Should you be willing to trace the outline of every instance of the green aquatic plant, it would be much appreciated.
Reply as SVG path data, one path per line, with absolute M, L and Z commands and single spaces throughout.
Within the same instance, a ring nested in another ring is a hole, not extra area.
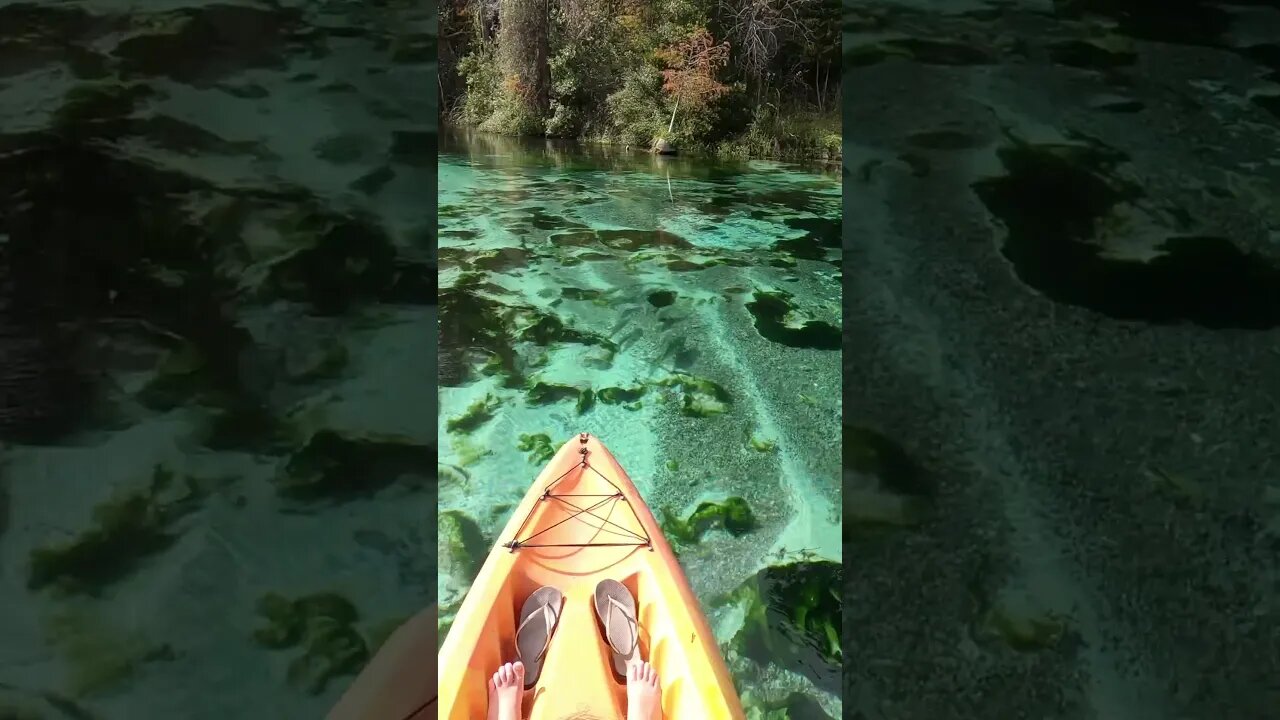
M 694 532 L 687 520 L 681 517 L 669 508 L 660 508 L 660 529 L 674 550 L 678 550 L 682 546 L 688 545 L 698 542 L 699 538 Z
M 466 514 L 458 510 L 450 510 L 440 513 L 438 521 L 438 565 L 440 573 L 444 576 L 471 578 L 478 572 L 486 554 L 488 547 L 479 525 Z
M 0 720 L 47 720 L 48 716 L 42 712 L 36 707 L 29 703 L 19 704 L 12 704 L 6 703 L 0 706 Z
M 678 295 L 673 291 L 665 290 L 650 292 L 647 297 L 649 304 L 656 308 L 661 308 L 671 306 L 675 301 Z
M 356 306 L 370 301 L 398 302 L 419 302 L 434 298 L 405 296 L 404 277 L 412 264 L 401 258 L 390 236 L 377 219 L 366 214 L 344 215 L 309 203 L 299 208 L 294 216 L 281 223 L 280 231 L 296 249 L 270 264 L 264 290 L 277 296 L 309 303 L 315 313 L 328 316 L 339 315 Z
M 579 388 L 540 381 L 533 381 L 526 390 L 526 402 L 531 405 L 545 405 L 567 400 L 579 401 L 582 392 Z
M 777 450 L 777 443 L 771 440 L 761 439 L 751 436 L 749 439 L 749 443 L 752 449 L 758 452 L 765 453 L 775 453 Z
M 494 412 L 499 404 L 498 400 L 490 394 L 473 402 L 461 416 L 446 421 L 446 430 L 451 433 L 471 433 L 493 418 Z
M 543 433 L 537 434 L 521 434 L 517 447 L 520 451 L 528 453 L 529 462 L 536 465 L 543 465 L 550 461 L 556 451 L 549 436 Z
M 302 382 L 333 378 L 341 374 L 350 362 L 349 354 L 345 345 L 336 342 L 325 346 L 292 352 L 286 355 L 286 373 L 292 381 Z
M 526 402 L 530 405 L 545 405 L 573 399 L 578 414 L 583 414 L 587 412 L 594 406 L 597 396 L 591 388 L 581 389 L 576 387 L 540 381 L 534 381 L 526 387 Z
M 456 437 L 451 440 L 451 445 L 454 451 L 458 468 L 467 468 L 487 456 L 492 455 L 492 451 L 487 445 L 477 444 L 465 437 Z
M 754 689 L 744 691 L 741 698 L 747 720 L 833 720 L 814 698 L 801 692 L 788 692 L 785 697 L 765 699 Z
M 83 83 L 72 87 L 65 93 L 62 104 L 54 113 L 52 123 L 55 127 L 70 128 L 89 123 L 101 123 L 131 115 L 139 101 L 153 94 L 153 90 L 143 83 L 128 84 L 110 80 L 108 81 Z
M 586 289 L 566 286 L 561 289 L 561 296 L 571 300 L 586 301 L 602 299 L 607 299 L 609 292 L 605 290 L 595 289 Z
M 560 319 L 553 315 L 538 315 L 518 336 L 520 340 L 545 346 L 554 343 L 574 343 L 586 345 L 612 345 L 609 341 L 585 332 L 578 331 L 568 327 Z
M 661 526 L 665 536 L 676 543 L 688 545 L 699 542 L 706 531 L 718 526 L 735 536 L 740 536 L 753 530 L 757 524 L 754 515 L 746 501 L 742 497 L 732 496 L 720 502 L 702 502 L 686 518 L 682 518 L 667 509 L 663 509 Z
M 172 528 L 178 520 L 195 509 L 206 493 L 192 477 L 175 478 L 174 473 L 161 465 L 156 465 L 147 487 L 130 493 L 120 494 L 96 506 L 92 514 L 96 525 L 67 542 L 31 551 L 28 587 L 34 591 L 53 585 L 62 592 L 93 594 L 128 574 L 145 558 L 168 549 L 178 539 Z
M 439 380 L 442 386 L 457 387 L 464 385 L 472 372 L 472 353 L 477 350 L 486 354 L 487 358 L 481 372 L 488 376 L 505 376 L 504 387 L 519 387 L 523 382 L 519 359 L 514 349 L 510 334 L 510 319 L 514 312 L 501 301 L 491 297 L 491 287 L 483 273 L 461 273 L 451 286 L 440 287 L 437 296 L 440 317 L 448 320 L 440 324 L 439 348 L 442 354 L 440 366 Z
M 723 387 L 712 381 L 683 373 L 677 373 L 658 382 L 659 386 L 676 389 L 681 402 L 682 414 L 691 417 L 705 418 L 727 412 L 728 406 L 732 401 L 730 394 Z
M 331 593 L 319 593 L 292 600 L 276 593 L 267 593 L 258 601 L 257 612 L 269 623 L 253 632 L 254 642 L 273 651 L 302 646 L 303 652 L 292 660 L 287 668 L 286 679 L 289 684 L 313 695 L 323 692 L 331 680 L 340 676 L 356 674 L 369 659 L 369 651 L 364 639 L 354 627 L 358 614 L 355 607 L 344 597 Z
M 642 385 L 638 385 L 629 388 L 613 387 L 602 388 L 597 393 L 597 397 L 601 403 L 613 405 L 614 404 L 634 403 L 644 396 L 647 391 L 646 387 Z
M 1019 652 L 1035 652 L 1053 647 L 1060 641 L 1064 634 L 1066 626 L 1062 618 L 1050 613 L 1034 614 L 1020 611 L 1008 605 L 997 603 L 984 614 L 979 624 L 979 634 L 997 638 L 1008 647 Z
M 159 410 L 166 410 L 174 408 L 193 396 L 197 396 L 208 388 L 202 371 L 206 369 L 206 361 L 198 347 L 192 343 L 183 342 L 175 348 L 167 352 L 157 364 L 154 375 L 136 394 L 136 399 L 146 407 Z
M 143 663 L 160 660 L 171 660 L 174 656 L 172 648 L 166 644 L 156 644 L 149 641 L 140 632 L 123 630 L 108 623 L 100 616 L 80 608 L 70 607 L 53 612 L 44 619 L 44 633 L 49 642 L 58 650 L 69 669 L 67 691 L 74 697 L 80 698 L 114 688 L 132 678 Z
M 434 453 L 432 449 L 407 437 L 372 433 L 362 434 L 327 429 L 315 432 L 301 449 L 294 453 L 273 478 L 277 492 L 285 497 L 306 501 L 325 499 L 341 500 L 375 492 L 405 475 L 428 475 Z
M 763 665 L 772 663 L 806 675 L 821 688 L 838 689 L 841 677 L 842 568 L 840 564 L 828 561 L 805 561 L 765 567 L 716 604 L 738 606 L 744 613 L 743 625 L 729 642 L 741 653 Z

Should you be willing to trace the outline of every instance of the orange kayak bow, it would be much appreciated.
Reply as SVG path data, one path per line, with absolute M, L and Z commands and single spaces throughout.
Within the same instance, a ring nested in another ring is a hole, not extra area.
M 684 574 L 652 514 L 613 455 L 594 437 L 584 434 L 564 444 L 536 480 L 501 533 L 459 609 L 438 655 L 439 715 L 440 720 L 481 720 L 487 713 L 487 680 L 501 663 L 515 661 L 518 614 L 528 598 L 541 587 L 551 587 L 563 594 L 558 621 L 546 650 L 536 684 L 525 693 L 525 717 L 531 720 L 560 720 L 581 712 L 605 720 L 622 720 L 626 707 L 625 684 L 613 672 L 612 653 L 593 607 L 597 585 L 604 579 L 618 580 L 635 597 L 641 656 L 656 667 L 661 681 L 664 720 L 742 720 L 746 717 L 713 635 Z

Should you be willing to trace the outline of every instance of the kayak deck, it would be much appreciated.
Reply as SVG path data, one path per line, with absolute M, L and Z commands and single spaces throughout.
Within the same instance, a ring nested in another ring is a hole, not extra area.
M 543 585 L 555 587 L 566 597 L 536 686 L 525 694 L 525 716 L 531 720 L 557 720 L 584 711 L 606 720 L 625 718 L 625 682 L 613 674 L 610 648 L 604 638 L 592 603 L 597 582 L 608 577 L 621 582 L 636 598 L 641 655 L 655 666 L 661 679 L 664 716 L 667 720 L 689 718 L 713 720 L 745 717 L 712 634 L 685 577 L 653 517 L 629 478 L 606 448 L 592 436 L 580 436 L 562 446 L 514 512 L 459 609 L 439 656 L 440 718 L 470 720 L 486 717 L 488 678 L 501 663 L 517 660 L 515 642 L 519 611 L 526 598 Z

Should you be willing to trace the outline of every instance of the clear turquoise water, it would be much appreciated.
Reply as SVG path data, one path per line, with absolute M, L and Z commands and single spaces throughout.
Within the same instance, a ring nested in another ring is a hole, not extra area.
M 679 548 L 681 560 L 724 647 L 741 691 L 751 703 L 772 703 L 798 692 L 839 718 L 838 668 L 814 669 L 800 659 L 774 663 L 738 649 L 744 609 L 727 597 L 766 567 L 816 561 L 840 562 L 840 179 L 834 171 L 768 162 L 729 163 L 654 157 L 632 151 L 446 134 L 441 139 L 439 162 L 440 368 L 440 511 L 475 522 L 489 544 L 544 463 L 534 436 L 544 435 L 552 449 L 579 432 L 596 433 L 620 460 L 658 516 L 686 517 L 702 502 L 742 497 L 756 518 L 754 530 L 737 536 L 717 527 Z M 445 546 L 438 586 L 444 626 L 464 594 L 475 566 L 451 561 Z

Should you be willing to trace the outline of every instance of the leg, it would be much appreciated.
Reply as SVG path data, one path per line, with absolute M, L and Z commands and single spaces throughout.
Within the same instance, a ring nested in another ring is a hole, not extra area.
M 636 661 L 627 666 L 627 720 L 661 720 L 661 688 L 656 670 L 648 662 Z
M 489 706 L 486 720 L 521 720 L 523 691 L 524 687 L 524 665 L 518 661 L 501 665 L 490 679 L 488 685 Z

